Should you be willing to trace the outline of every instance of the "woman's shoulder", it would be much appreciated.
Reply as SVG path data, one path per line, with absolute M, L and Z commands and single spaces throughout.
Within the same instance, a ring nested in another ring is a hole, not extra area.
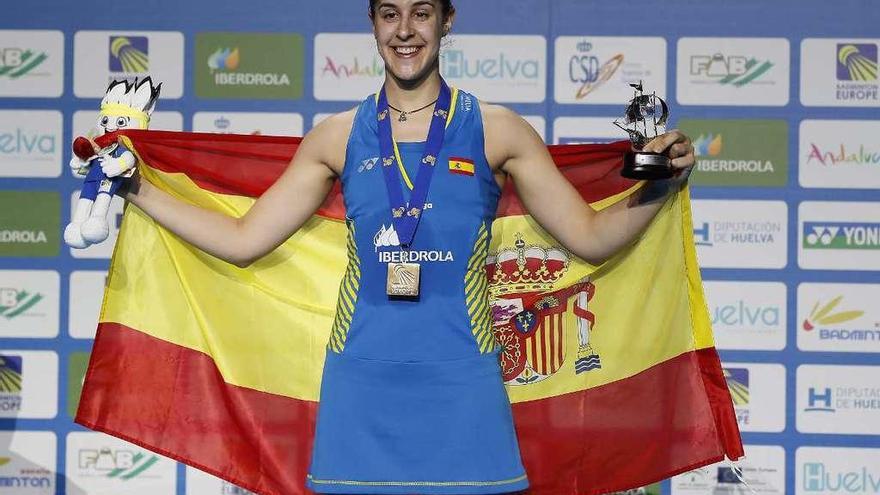
M 315 125 L 304 137 L 303 143 L 307 148 L 317 154 L 317 158 L 338 174 L 341 173 L 345 160 L 345 152 L 349 136 L 357 111 L 357 107 L 328 116 Z

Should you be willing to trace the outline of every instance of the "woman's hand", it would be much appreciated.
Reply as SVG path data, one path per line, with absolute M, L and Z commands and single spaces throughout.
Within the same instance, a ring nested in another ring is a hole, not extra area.
M 657 136 L 646 144 L 642 150 L 648 152 L 659 153 L 664 155 L 671 159 L 671 164 L 677 171 L 677 175 L 695 165 L 695 154 L 693 145 L 691 139 L 679 130 L 676 129 Z

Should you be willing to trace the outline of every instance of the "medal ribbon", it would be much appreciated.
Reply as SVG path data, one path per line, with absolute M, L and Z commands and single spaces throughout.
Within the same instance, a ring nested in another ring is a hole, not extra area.
M 409 203 L 405 201 L 402 190 L 401 174 L 395 166 L 396 162 L 387 95 L 384 87 L 380 90 L 377 107 L 378 133 L 383 173 L 391 210 L 392 221 L 402 248 L 406 248 L 411 245 L 423 211 L 434 170 L 445 135 L 447 117 L 450 111 L 451 90 L 441 77 L 440 93 L 434 107 L 427 138 Z

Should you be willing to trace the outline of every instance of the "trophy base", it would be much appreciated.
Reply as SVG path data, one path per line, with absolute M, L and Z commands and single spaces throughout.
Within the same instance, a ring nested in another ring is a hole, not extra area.
M 674 174 L 674 170 L 671 165 L 671 161 L 667 156 L 657 153 L 638 151 L 633 152 L 628 152 L 625 156 L 623 167 L 621 171 L 621 175 L 626 178 L 638 180 L 655 180 L 671 178 Z

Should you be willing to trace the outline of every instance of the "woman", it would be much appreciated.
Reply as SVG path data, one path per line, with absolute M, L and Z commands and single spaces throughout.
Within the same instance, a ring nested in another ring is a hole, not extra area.
M 487 299 L 484 265 L 489 243 L 489 231 L 504 181 L 511 178 L 530 214 L 572 253 L 597 264 L 634 240 L 659 210 L 663 201 L 647 201 L 647 193 L 596 214 L 558 172 L 540 138 L 523 119 L 503 107 L 479 103 L 471 94 L 448 88 L 439 73 L 439 43 L 451 28 L 456 14 L 450 0 L 371 0 L 369 13 L 380 55 L 386 63 L 386 80 L 379 95 L 322 122 L 305 137 L 287 170 L 241 219 L 229 217 L 182 203 L 144 181 L 126 198 L 182 238 L 214 256 L 245 267 L 289 238 L 318 209 L 336 178 L 342 181 L 349 227 L 349 265 L 341 285 L 336 317 L 327 351 L 314 449 L 307 485 L 317 493 L 496 493 L 522 490 L 528 486 L 499 369 Z M 693 150 L 686 136 L 674 131 L 654 139 L 645 149 L 668 154 L 676 168 L 686 169 L 694 163 Z M 373 160 L 379 167 L 358 167 Z M 652 190 L 673 185 L 656 183 Z

